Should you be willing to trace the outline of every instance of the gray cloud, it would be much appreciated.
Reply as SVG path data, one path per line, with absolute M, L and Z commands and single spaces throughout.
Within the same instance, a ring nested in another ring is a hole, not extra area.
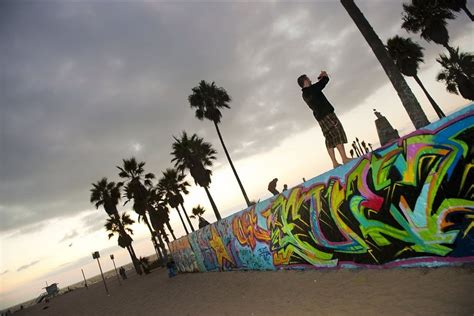
M 20 2 L 6 1 L 0 14 L 0 42 L 2 70 L 0 84 L 2 88 L 1 121 L 2 162 L 0 166 L 0 231 L 9 231 L 60 216 L 69 216 L 90 208 L 89 197 L 91 184 L 103 176 L 117 180 L 116 166 L 122 159 L 133 155 L 147 162 L 146 170 L 157 173 L 169 166 L 172 137 L 182 131 L 197 132 L 215 145 L 220 154 L 218 163 L 226 164 L 212 123 L 197 121 L 187 102 L 192 87 L 202 79 L 213 81 L 226 88 L 233 99 L 232 109 L 224 112 L 222 131 L 235 160 L 274 148 L 287 136 L 314 126 L 315 122 L 301 98 L 295 79 L 302 72 L 314 77 L 323 68 L 329 72 L 332 80 L 326 92 L 340 114 L 355 107 L 388 81 L 382 69 L 348 15 L 338 1 L 317 1 L 309 3 L 198 3 L 124 2 L 114 3 L 92 2 Z M 359 5 L 383 41 L 397 33 L 407 35 L 399 30 L 402 1 L 358 1 Z M 465 16 L 461 16 L 448 25 L 451 37 L 455 39 L 470 32 Z M 426 66 L 431 65 L 442 47 L 428 44 L 411 35 L 426 47 Z M 88 226 L 90 231 L 101 229 L 98 221 Z
M 2 272 L 1 271 L 0 276 L 7 274 L 9 271 L 10 270 L 6 270 Z
M 63 236 L 59 242 L 59 243 L 63 243 L 62 242 L 74 239 L 75 237 L 79 235 L 80 234 L 76 231 L 78 230 L 73 230 L 72 232 L 68 233 L 67 233 Z
M 29 234 L 36 232 L 42 229 L 47 225 L 47 221 L 43 221 L 39 223 L 28 224 L 18 229 L 13 230 L 6 234 L 4 238 L 12 238 Z
M 23 270 L 25 270 L 35 265 L 40 262 L 40 260 L 36 260 L 32 262 L 31 263 L 20 266 L 17 270 L 17 272 L 19 272 Z
M 104 230 L 104 227 L 107 217 L 106 213 L 104 212 L 95 211 L 85 215 L 81 218 L 82 226 L 85 234 L 92 233 L 100 230 Z

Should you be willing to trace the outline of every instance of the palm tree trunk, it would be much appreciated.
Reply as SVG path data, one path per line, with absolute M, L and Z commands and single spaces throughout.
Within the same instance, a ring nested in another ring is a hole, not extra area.
M 169 249 L 170 249 L 169 244 L 169 237 L 168 239 L 167 234 L 164 226 L 165 225 L 161 226 L 160 230 L 162 234 L 163 238 L 163 239 L 165 242 L 168 248 Z
M 182 209 L 184 214 L 185 214 L 185 216 L 187 219 L 188 223 L 191 228 L 191 229 L 194 233 L 195 230 L 188 216 L 183 204 L 181 202 L 180 204 Z
M 250 200 L 249 199 L 243 186 L 235 168 L 227 149 L 224 142 L 219 128 L 217 123 L 215 121 L 214 123 L 215 127 L 224 150 L 226 156 L 228 160 L 232 170 L 235 176 L 242 193 L 246 202 L 247 206 L 251 206 Z
M 167 252 L 165 245 L 159 231 L 157 231 L 155 235 L 158 239 L 160 247 L 162 251 L 161 251 L 163 255 L 162 261 L 164 258 L 164 262 L 167 262 L 168 259 Z
M 178 207 L 177 205 L 175 209 L 177 210 L 177 211 L 183 226 L 185 230 L 186 234 L 189 234 L 189 232 L 187 228 L 180 212 Z
M 141 275 L 143 273 L 141 267 L 141 266 L 133 248 L 133 246 L 129 245 L 131 246 L 126 247 L 132 260 L 132 262 L 137 273 L 137 274 Z
M 420 86 L 430 102 L 438 116 L 440 118 L 446 117 L 446 116 L 439 106 L 431 96 L 425 88 L 421 81 L 417 75 L 415 75 L 414 78 L 415 80 L 419 85 Z
M 214 212 L 217 220 L 221 220 L 221 217 L 216 205 L 210 193 L 208 188 L 207 187 L 203 187 L 205 190 L 210 202 Z
M 138 275 L 142 274 L 141 266 L 140 266 L 138 258 L 137 258 L 132 245 L 130 243 L 130 246 L 126 246 L 132 260 L 132 262 L 136 271 Z M 120 235 L 125 236 L 126 232 L 118 212 L 116 212 L 115 214 L 114 212 L 114 217 L 119 226 L 120 234 Z
M 176 239 L 176 238 L 174 234 L 174 232 L 171 226 L 169 220 L 168 222 L 167 220 L 166 225 L 172 236 L 175 241 Z
M 163 257 L 161 252 L 158 246 L 156 241 L 154 232 L 151 226 L 147 217 L 147 216 L 146 212 L 143 217 L 145 222 L 149 229 L 151 235 L 151 239 L 155 249 L 156 255 L 157 253 L 157 258 L 163 260 Z
M 369 23 L 366 19 L 353 0 L 340 0 L 342 4 L 357 26 L 376 56 L 390 80 L 400 98 L 403 105 L 416 129 L 419 129 L 429 124 L 428 120 L 420 105 L 399 70 L 390 57 L 384 45 Z
M 462 8 L 471 20 L 472 21 L 474 21 L 474 17 L 472 13 L 469 10 L 466 5 L 464 5 L 460 8 Z

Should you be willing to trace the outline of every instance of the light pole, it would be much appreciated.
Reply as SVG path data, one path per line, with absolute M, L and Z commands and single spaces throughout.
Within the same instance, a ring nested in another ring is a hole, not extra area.
M 99 259 L 100 257 L 100 255 L 98 251 L 97 251 L 93 253 L 92 254 L 93 259 L 97 259 L 97 260 L 99 267 L 102 278 L 107 295 L 109 295 L 108 287 L 107 286 L 102 270 Z
M 114 267 L 118 281 L 119 285 L 121 285 L 121 283 L 119 275 L 117 271 L 114 259 L 114 255 L 112 254 L 110 254 L 110 257 L 113 262 Z
M 81 270 L 84 280 L 85 287 L 88 288 L 88 286 L 84 273 L 83 269 L 81 267 Z

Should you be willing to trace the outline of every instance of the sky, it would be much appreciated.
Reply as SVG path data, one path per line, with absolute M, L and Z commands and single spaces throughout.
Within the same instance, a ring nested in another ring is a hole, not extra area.
M 232 96 L 231 109 L 223 111 L 221 131 L 250 199 L 261 200 L 268 198 L 267 183 L 277 176 L 279 189 L 286 183 L 289 188 L 332 168 L 320 129 L 303 99 L 295 78 L 304 73 L 314 80 L 322 69 L 331 77 L 324 93 L 334 106 L 351 142 L 357 137 L 378 146 L 373 108 L 385 115 L 402 136 L 414 128 L 376 58 L 341 4 L 335 0 L 294 2 L 266 1 L 257 2 L 147 1 L 2 1 L 0 5 L 0 252 L 0 309 L 40 295 L 45 282 L 57 282 L 63 287 L 82 279 L 81 267 L 89 278 L 99 272 L 90 254 L 99 249 L 105 271 L 113 268 L 108 255 L 114 252 L 118 266 L 130 262 L 126 251 L 118 247 L 116 237 L 109 240 L 103 226 L 107 217 L 103 209 L 96 210 L 89 202 L 91 184 L 105 176 L 112 181 L 119 181 L 117 165 L 131 156 L 145 162 L 145 170 L 160 176 L 162 171 L 171 166 L 171 143 L 181 132 L 196 133 L 212 144 L 218 152 L 210 190 L 223 217 L 244 209 L 244 200 L 227 162 L 212 123 L 196 119 L 187 99 L 200 80 L 213 81 Z M 419 77 L 447 114 L 467 106 L 469 101 L 450 93 L 435 78 L 440 69 L 435 59 L 446 49 L 401 30 L 402 0 L 357 0 L 357 4 L 383 41 L 395 35 L 409 36 L 424 47 L 425 63 L 420 65 Z M 474 52 L 473 25 L 462 11 L 447 25 L 451 45 Z M 188 212 L 199 203 L 206 208 L 205 218 L 212 222 L 216 220 L 203 189 L 193 185 L 184 201 Z M 146 227 L 138 223 L 133 226 L 136 253 L 140 256 L 152 255 L 153 250 Z M 406 79 L 429 119 L 436 120 L 436 115 L 423 93 L 412 78 Z M 171 222 L 177 237 L 185 233 L 175 211 L 170 209 Z M 128 206 L 119 209 L 137 217 Z M 474 2 L 470 0 L 467 6 L 474 12 Z

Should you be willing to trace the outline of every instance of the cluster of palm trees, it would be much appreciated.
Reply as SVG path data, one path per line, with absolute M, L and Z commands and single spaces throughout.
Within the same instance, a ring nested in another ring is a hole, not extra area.
M 466 6 L 466 1 L 449 0 L 433 1 L 414 0 L 409 4 L 403 4 L 403 21 L 402 28 L 412 33 L 419 33 L 422 38 L 428 42 L 434 42 L 443 46 L 448 50 L 449 56 L 442 54 L 437 60 L 441 65 L 443 69 L 437 76 L 437 81 L 445 81 L 447 90 L 452 93 L 458 94 L 458 91 L 465 99 L 474 100 L 474 55 L 468 53 L 460 52 L 458 48 L 454 48 L 449 45 L 449 34 L 446 27 L 447 20 L 456 18 L 453 12 L 458 12 L 462 7 L 472 20 L 472 16 Z M 424 62 L 423 48 L 418 44 L 409 38 L 404 38 L 399 36 L 395 36 L 387 40 L 387 48 L 390 55 L 404 76 L 412 76 L 422 89 L 432 105 L 439 118 L 445 117 L 444 113 L 427 91 L 418 77 L 417 73 L 420 63 Z
M 109 239 L 117 233 L 119 246 L 127 249 L 138 273 L 141 272 L 140 263 L 133 249 L 131 236 L 134 232 L 130 227 L 134 222 L 126 212 L 120 216 L 117 206 L 122 198 L 126 199 L 124 205 L 132 201 L 132 209 L 138 214 L 138 222 L 143 221 L 149 229 L 152 242 L 158 258 L 162 260 L 167 260 L 167 250 L 165 244 L 169 243 L 166 227 L 175 241 L 176 239 L 170 221 L 168 207 L 176 209 L 186 234 L 195 230 L 184 206 L 184 195 L 189 193 L 188 188 L 190 184 L 185 180 L 188 172 L 194 180 L 195 184 L 204 188 L 214 212 L 216 219 L 220 220 L 221 216 L 210 190 L 213 163 L 217 153 L 210 143 L 206 142 L 196 134 L 188 135 L 184 130 L 179 137 L 174 137 L 171 154 L 174 167 L 165 169 L 157 182 L 154 173 L 145 173 L 145 162 L 138 162 L 135 158 L 123 159 L 122 166 L 117 166 L 122 182 L 109 182 L 106 177 L 93 184 L 90 200 L 98 209 L 101 205 L 109 216 L 105 225 Z M 228 160 L 234 173 L 247 205 L 255 204 L 249 200 L 225 145 L 219 127 L 222 116 L 221 108 L 230 108 L 229 103 L 231 99 L 224 88 L 216 86 L 214 82 L 201 81 L 198 86 L 194 87 L 188 99 L 191 107 L 195 110 L 196 117 L 201 120 L 205 118 L 211 120 L 214 124 Z M 199 228 L 209 224 L 202 216 L 206 210 L 199 205 L 192 210 L 192 217 L 199 219 Z
M 444 81 L 448 92 L 459 94 L 466 99 L 474 100 L 474 55 L 470 53 L 459 52 L 459 48 L 454 48 L 449 45 L 449 35 L 446 27 L 447 20 L 455 18 L 454 12 L 464 10 L 470 19 L 474 21 L 473 17 L 466 5 L 466 0 L 411 0 L 411 2 L 403 4 L 403 10 L 402 17 L 403 21 L 402 28 L 412 33 L 420 33 L 421 37 L 427 41 L 443 45 L 448 51 L 449 55 L 441 54 L 437 60 L 444 69 L 437 76 L 437 81 Z M 386 45 L 384 45 L 356 5 L 353 0 L 341 0 L 342 4 L 353 20 L 372 49 L 391 81 L 399 96 L 409 116 L 416 128 L 421 128 L 429 123 L 421 107 L 403 78 L 400 74 L 412 77 L 420 86 L 429 100 L 440 119 L 445 116 L 440 107 L 429 94 L 421 82 L 417 74 L 419 63 L 423 62 L 423 48 L 409 38 L 405 38 L 398 36 L 389 39 Z

